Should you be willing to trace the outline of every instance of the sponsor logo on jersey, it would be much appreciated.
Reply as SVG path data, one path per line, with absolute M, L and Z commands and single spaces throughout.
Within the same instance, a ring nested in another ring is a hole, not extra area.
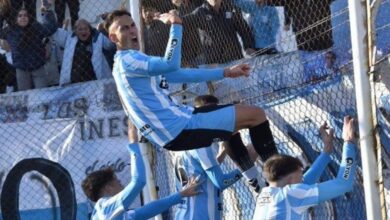
M 352 166 L 354 162 L 355 161 L 351 158 L 346 158 L 346 166 L 344 171 L 343 178 L 347 180 L 348 179 L 349 179 L 350 174 Z
M 174 48 L 178 45 L 178 39 L 172 39 L 170 46 L 170 48 L 168 54 L 167 59 L 170 60 L 172 59 L 173 53 Z

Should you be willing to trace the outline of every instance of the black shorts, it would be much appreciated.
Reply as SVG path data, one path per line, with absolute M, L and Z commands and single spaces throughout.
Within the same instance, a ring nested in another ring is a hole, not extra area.
M 229 140 L 232 135 L 234 130 L 235 120 L 235 109 L 234 105 L 211 105 L 197 108 L 193 111 L 193 116 L 192 120 L 197 120 L 197 118 L 201 119 L 207 123 L 199 123 L 201 124 L 193 127 L 189 126 L 180 133 L 177 137 L 167 144 L 163 148 L 174 151 L 179 151 L 195 149 L 204 147 L 208 147 L 214 142 L 225 141 Z M 207 126 L 208 123 L 210 126 Z

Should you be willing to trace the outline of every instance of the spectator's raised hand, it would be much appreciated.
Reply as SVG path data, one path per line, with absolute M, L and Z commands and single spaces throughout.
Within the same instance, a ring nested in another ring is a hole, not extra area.
M 321 126 L 319 130 L 320 135 L 322 140 L 324 144 L 324 147 L 323 152 L 328 154 L 332 153 L 334 146 L 333 147 L 334 133 L 334 129 L 330 128 L 325 121 Z
M 188 182 L 185 186 L 181 191 L 180 193 L 182 197 L 189 197 L 194 196 L 201 193 L 202 192 L 199 188 L 200 183 L 201 184 L 199 180 L 199 177 L 195 178 L 196 177 L 191 177 L 188 181 Z
M 176 13 L 171 12 L 167 13 L 161 14 L 156 18 L 166 24 L 182 24 L 182 20 L 181 19 Z
M 247 77 L 249 76 L 251 67 L 247 64 L 239 64 L 231 67 L 228 67 L 224 69 L 224 77 L 231 78 L 235 78 L 243 76 Z
M 354 120 L 351 116 L 347 116 L 345 117 L 344 118 L 343 130 L 342 134 L 343 140 L 346 142 L 350 142 L 355 143 L 355 118 Z

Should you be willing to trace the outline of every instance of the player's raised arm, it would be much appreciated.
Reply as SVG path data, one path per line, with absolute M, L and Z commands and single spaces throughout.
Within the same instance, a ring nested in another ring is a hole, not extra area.
M 130 205 L 139 194 L 146 183 L 146 178 L 145 167 L 143 162 L 139 144 L 138 141 L 137 128 L 128 120 L 128 136 L 129 142 L 128 149 L 130 156 L 130 164 L 131 168 L 130 173 L 131 178 L 130 182 L 119 195 L 123 204 L 125 208 L 130 206 Z
M 250 73 L 250 66 L 247 64 L 240 64 L 229 67 L 223 68 L 214 68 L 206 69 L 208 68 L 197 69 L 183 68 L 173 72 L 164 75 L 168 82 L 175 83 L 194 82 L 198 82 L 218 80 L 225 78 L 235 78 L 243 76 L 248 77 Z
M 182 22 L 179 16 L 173 12 L 162 14 L 157 18 L 166 24 L 171 24 L 170 35 L 164 57 L 158 57 L 152 56 L 149 61 L 149 67 L 148 69 L 150 73 L 157 72 L 160 74 L 169 72 L 174 71 L 179 69 L 181 64 L 181 59 L 182 37 Z
M 189 197 L 194 196 L 200 193 L 199 188 L 198 190 L 199 184 L 195 178 L 191 178 L 188 183 L 186 187 L 180 192 L 159 200 L 154 201 L 147 204 L 142 207 L 138 208 L 134 210 L 132 215 L 135 217 L 131 219 L 138 220 L 149 219 L 163 212 L 168 209 L 172 206 L 181 202 L 184 197 Z
M 356 173 L 356 168 L 357 164 L 356 159 L 356 149 L 354 133 L 355 131 L 354 125 L 354 121 L 355 120 L 348 116 L 344 118 L 343 135 L 344 143 L 341 162 L 337 177 L 338 178 L 328 181 L 324 182 L 318 185 L 319 191 L 319 202 L 322 202 L 343 195 L 343 194 L 352 190 L 354 178 Z

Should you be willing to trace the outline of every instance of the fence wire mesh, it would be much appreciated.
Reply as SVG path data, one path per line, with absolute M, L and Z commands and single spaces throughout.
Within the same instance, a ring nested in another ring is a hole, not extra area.
M 89 219 L 93 205 L 83 193 L 80 184 L 87 174 L 107 166 L 112 166 L 123 183 L 129 182 L 129 157 L 126 149 L 127 139 L 127 119 L 121 105 L 111 73 L 116 48 L 109 40 L 101 25 L 106 13 L 114 9 L 130 7 L 130 1 L 116 0 L 59 0 L 53 1 L 19 0 L 0 1 L 1 48 L 0 63 L 0 164 L 0 178 L 2 219 L 15 219 L 18 212 L 23 219 L 60 219 L 66 209 L 77 208 L 77 219 Z M 162 56 L 165 52 L 170 27 L 155 19 L 160 13 L 176 10 L 182 18 L 184 27 L 182 57 L 182 67 L 205 68 L 232 66 L 237 63 L 249 63 L 252 69 L 250 78 L 228 79 L 215 82 L 192 84 L 170 84 L 169 89 L 172 97 L 183 103 L 191 105 L 195 96 L 211 93 L 218 97 L 221 103 L 244 103 L 259 106 L 265 109 L 280 153 L 297 156 L 307 165 L 311 164 L 323 149 L 318 132 L 319 127 L 325 120 L 335 129 L 336 139 L 332 161 L 320 181 L 325 181 L 336 177 L 340 162 L 342 141 L 341 135 L 343 115 L 348 114 L 356 116 L 356 110 L 347 0 L 308 1 L 300 0 L 177 0 L 168 1 L 142 0 L 140 11 L 143 24 L 140 28 L 146 54 Z M 381 2 L 376 21 L 376 42 L 378 62 L 372 93 L 375 101 L 378 126 L 377 133 L 380 138 L 387 205 L 389 210 L 390 181 L 390 84 L 389 69 L 390 1 L 385 0 Z M 360 165 L 353 192 L 310 209 L 308 218 L 313 219 L 366 219 L 364 200 L 363 179 Z M 240 181 L 223 192 L 223 218 L 228 220 L 239 219 L 252 219 L 256 198 L 245 181 Z M 153 152 L 152 168 L 160 198 L 175 193 L 174 154 L 157 147 Z M 224 172 L 237 168 L 229 158 L 222 165 Z M 175 211 L 173 207 L 169 212 L 163 214 L 164 219 L 172 219 Z M 246 130 L 242 134 L 247 145 L 251 142 Z M 141 206 L 143 198 L 139 197 L 131 207 Z M 40 170 L 40 166 L 48 161 L 56 162 Z M 259 170 L 263 164 L 257 162 Z M 69 178 L 73 184 L 66 184 Z

